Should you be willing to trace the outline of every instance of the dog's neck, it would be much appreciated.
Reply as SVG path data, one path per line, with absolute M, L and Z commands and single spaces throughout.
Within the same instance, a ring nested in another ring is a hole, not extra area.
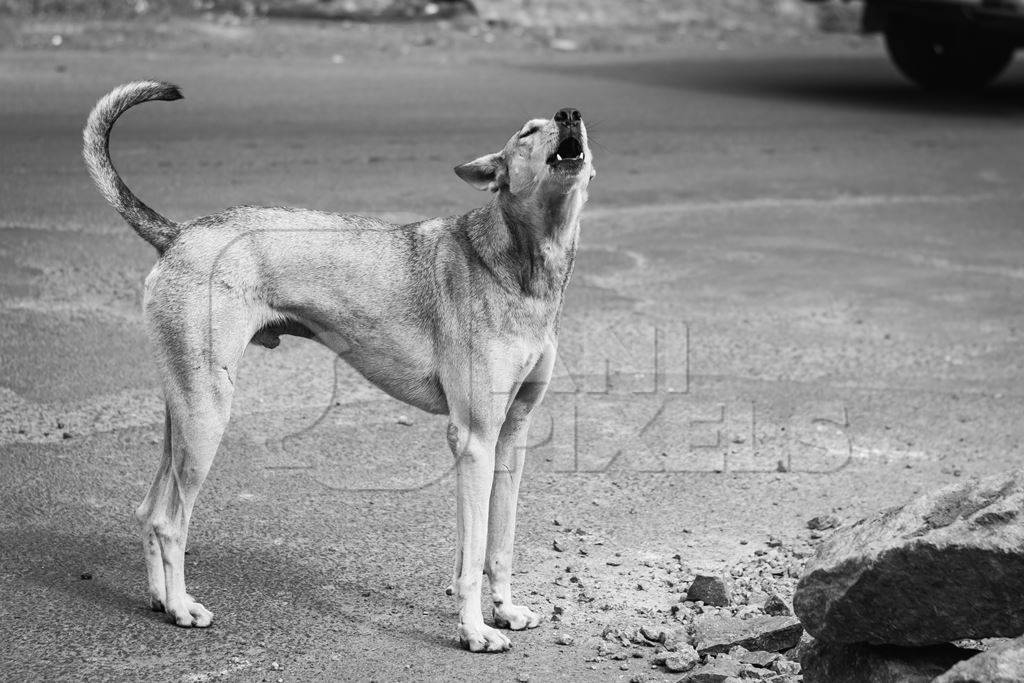
M 586 189 L 579 188 L 553 198 L 530 197 L 524 200 L 499 193 L 489 204 L 466 215 L 466 233 L 475 250 L 491 272 L 506 284 L 534 297 L 558 299 L 559 304 L 573 268 L 580 228 L 580 215 L 586 199 Z

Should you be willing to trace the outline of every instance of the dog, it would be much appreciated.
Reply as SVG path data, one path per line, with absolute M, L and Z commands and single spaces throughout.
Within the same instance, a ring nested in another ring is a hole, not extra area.
M 109 159 L 109 137 L 114 122 L 131 107 L 150 100 L 181 100 L 181 90 L 166 82 L 142 81 L 122 85 L 97 101 L 84 128 L 84 156 L 91 179 L 124 220 L 160 254 L 145 282 L 143 314 L 160 372 L 166 403 L 163 455 L 156 478 L 135 514 L 142 533 L 151 605 L 181 627 L 208 627 L 214 615 L 185 591 L 184 555 L 191 514 L 228 422 L 238 363 L 249 342 L 275 348 L 283 334 L 311 338 L 329 347 L 384 392 L 424 411 L 448 416 L 447 440 L 457 472 L 457 546 L 452 590 L 458 597 L 460 643 L 471 651 L 506 651 L 512 642 L 499 628 L 518 630 L 539 626 L 539 615 L 513 600 L 510 587 L 516 509 L 530 416 L 545 394 L 556 356 L 563 296 L 573 269 L 588 186 L 595 174 L 586 128 L 579 110 L 563 107 L 551 119 L 528 120 L 500 150 L 455 167 L 456 175 L 474 187 L 494 193 L 489 203 L 462 215 L 397 226 L 369 217 L 284 208 L 241 206 L 183 223 L 171 222 L 138 199 L 123 182 Z M 488 575 L 495 628 L 484 623 L 481 605 L 483 573 Z

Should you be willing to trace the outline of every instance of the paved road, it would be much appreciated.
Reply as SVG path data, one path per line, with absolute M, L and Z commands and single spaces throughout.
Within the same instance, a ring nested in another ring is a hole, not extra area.
M 805 519 L 829 511 L 851 519 L 940 484 L 1020 464 L 1024 394 L 1024 236 L 1022 226 L 1024 75 L 1019 68 L 985 96 L 948 101 L 904 87 L 875 50 L 825 44 L 809 49 L 766 49 L 654 58 L 490 55 L 446 68 L 407 59 L 366 66 L 300 57 L 215 59 L 142 53 L 6 53 L 0 65 L 0 491 L 0 671 L 5 678 L 311 679 L 551 678 L 624 680 L 649 670 L 645 659 L 590 663 L 602 624 L 668 622 L 676 553 L 684 565 L 730 566 L 776 536 L 793 545 L 806 544 Z M 388 400 L 312 343 L 289 339 L 276 351 L 252 348 L 243 365 L 233 421 L 195 515 L 188 565 L 190 590 L 217 614 L 211 631 L 180 631 L 146 609 L 142 561 L 130 515 L 157 467 L 162 406 L 139 318 L 140 286 L 155 256 L 110 210 L 88 183 L 78 155 L 80 125 L 95 98 L 120 81 L 152 75 L 181 83 L 187 100 L 135 109 L 117 126 L 113 156 L 131 188 L 162 212 L 179 219 L 238 203 L 284 204 L 411 217 L 462 211 L 485 199 L 451 175 L 451 165 L 498 148 L 524 119 L 578 106 L 590 122 L 598 169 L 567 307 L 563 374 L 538 424 L 520 516 L 518 591 L 539 611 L 565 607 L 564 620 L 516 637 L 512 653 L 474 657 L 453 645 L 454 603 L 446 596 L 455 508 L 442 422 Z M 576 635 L 574 648 L 554 645 L 555 627 Z M 554 584 L 570 568 L 586 588 Z M 554 537 L 571 546 L 567 554 L 552 550 Z

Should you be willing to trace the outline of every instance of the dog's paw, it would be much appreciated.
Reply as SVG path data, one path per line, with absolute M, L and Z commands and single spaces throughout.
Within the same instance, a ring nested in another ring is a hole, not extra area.
M 526 606 L 509 604 L 495 605 L 492 615 L 495 625 L 500 628 L 506 628 L 512 630 L 522 630 L 536 627 L 540 625 L 541 618 Z
M 477 627 L 468 627 L 464 625 L 459 625 L 459 636 L 462 646 L 473 652 L 501 652 L 509 650 L 512 646 L 510 639 L 496 629 L 485 625 Z
M 195 627 L 200 628 L 204 628 L 211 625 L 214 615 L 201 604 L 189 599 L 176 606 L 168 606 L 165 611 L 177 626 L 185 628 Z

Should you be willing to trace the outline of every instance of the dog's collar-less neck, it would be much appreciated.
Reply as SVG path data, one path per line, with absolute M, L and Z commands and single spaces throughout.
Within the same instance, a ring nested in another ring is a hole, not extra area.
M 492 273 L 500 280 L 504 279 L 526 294 L 539 297 L 556 296 L 560 298 L 572 269 L 578 238 L 580 213 L 585 197 L 569 197 L 563 206 L 544 209 L 534 206 L 525 206 L 495 198 L 492 202 L 468 215 L 468 236 L 472 245 Z M 534 216 L 544 216 L 541 225 L 529 219 Z

